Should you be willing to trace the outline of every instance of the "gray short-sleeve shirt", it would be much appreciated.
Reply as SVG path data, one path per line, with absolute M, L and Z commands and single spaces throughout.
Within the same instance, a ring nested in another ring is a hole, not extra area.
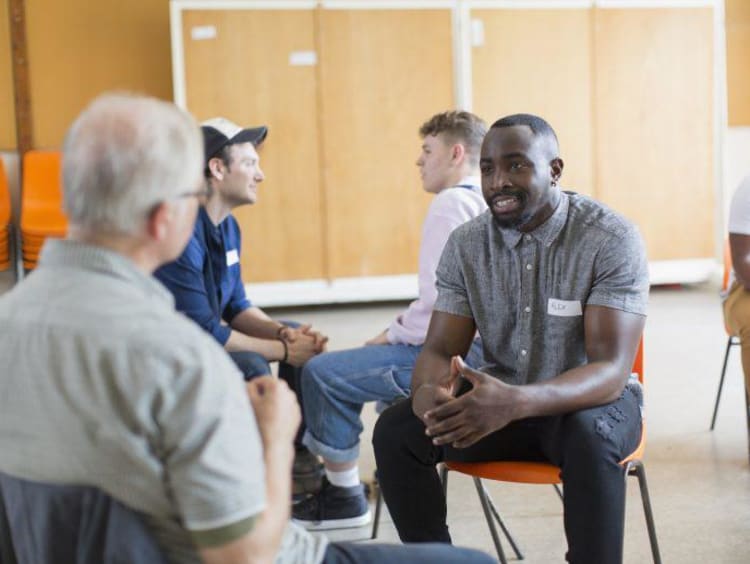
M 0 471 L 35 481 L 96 486 L 143 515 L 171 562 L 199 562 L 189 531 L 206 531 L 232 525 L 261 513 L 266 505 L 262 442 L 240 374 L 223 349 L 197 325 L 175 311 L 173 297 L 159 282 L 136 269 L 127 258 L 106 250 L 68 241 L 50 241 L 45 245 L 38 270 L 0 299 L 0 360 L 4 368 L 0 384 Z M 326 544 L 289 523 L 277 562 L 319 561 Z
M 489 211 L 455 230 L 447 243 L 437 270 L 438 297 L 434 310 L 473 318 L 483 341 L 485 358 L 493 373 L 509 383 L 522 384 L 548 380 L 571 368 L 586 363 L 583 312 L 588 305 L 603 306 L 645 316 L 649 286 L 647 262 L 643 243 L 635 225 L 594 199 L 563 191 L 558 207 L 548 221 L 529 233 L 497 227 Z

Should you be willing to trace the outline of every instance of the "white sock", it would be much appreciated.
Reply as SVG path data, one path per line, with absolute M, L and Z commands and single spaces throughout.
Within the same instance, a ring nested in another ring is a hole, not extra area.
M 328 481 L 333 485 L 339 487 L 349 487 L 358 486 L 360 482 L 358 466 L 354 466 L 352 469 L 336 472 L 332 471 L 327 468 L 325 470 Z

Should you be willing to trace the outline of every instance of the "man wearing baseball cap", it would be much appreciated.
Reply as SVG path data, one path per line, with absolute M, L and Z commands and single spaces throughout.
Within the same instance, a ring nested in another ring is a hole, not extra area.
M 201 123 L 205 150 L 204 174 L 209 192 L 206 203 L 199 211 L 192 236 L 182 255 L 175 261 L 157 270 L 155 276 L 174 294 L 177 308 L 197 323 L 223 346 L 242 372 L 246 381 L 256 377 L 271 374 L 270 362 L 279 361 L 279 375 L 296 392 L 300 369 L 306 361 L 324 350 L 327 338 L 307 325 L 273 320 L 246 297 L 240 269 L 241 239 L 239 226 L 231 212 L 237 206 L 256 203 L 258 186 L 264 179 L 257 150 L 266 138 L 268 130 L 265 126 L 242 128 L 224 117 L 216 117 Z M 295 460 L 295 493 L 300 494 L 316 490 L 323 472 L 316 458 L 297 440 L 298 451 Z

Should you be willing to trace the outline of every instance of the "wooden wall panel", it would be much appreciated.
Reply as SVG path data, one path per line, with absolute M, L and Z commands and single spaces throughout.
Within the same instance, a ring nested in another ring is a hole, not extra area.
M 733 126 L 750 126 L 750 2 L 746 0 L 726 0 L 725 6 L 727 74 L 728 114 L 728 125 Z
M 675 9 L 597 9 L 595 15 L 595 73 L 597 141 L 595 147 L 597 166 L 597 196 L 638 223 L 646 240 L 650 260 L 712 257 L 714 249 L 714 212 L 712 71 L 713 41 L 712 12 L 710 8 Z
M 289 57 L 292 52 L 314 51 L 314 12 L 310 10 L 202 10 L 183 12 L 183 32 L 188 108 L 200 121 L 220 114 L 242 125 L 267 125 L 270 133 L 260 151 L 261 165 L 267 179 L 260 185 L 258 203 L 238 208 L 235 214 L 243 230 L 242 265 L 244 281 L 258 282 L 318 278 L 324 277 L 323 224 L 325 217 L 321 212 L 319 148 L 315 66 L 291 66 Z M 216 38 L 204 40 L 191 40 L 191 29 L 200 26 L 214 26 Z
M 10 32 L 7 0 L 0 0 L 0 150 L 14 150 L 16 146 L 16 129 L 14 107 L 13 80 L 11 61 L 11 51 Z
M 59 146 L 70 123 L 89 101 L 103 91 L 115 89 L 140 92 L 166 99 L 172 99 L 168 0 L 129 0 L 125 2 L 114 0 L 67 0 L 58 2 L 26 1 L 28 50 L 30 69 L 34 145 L 39 148 Z
M 415 163 L 421 146 L 418 128 L 430 115 L 453 107 L 451 16 L 450 10 L 322 10 L 320 16 L 324 167 L 328 236 L 327 250 L 331 277 L 372 276 L 416 272 L 422 223 L 430 198 L 423 192 Z
M 486 9 L 471 11 L 471 17 L 482 22 L 484 29 L 484 44 L 473 48 L 472 82 L 474 111 L 490 124 L 500 117 L 515 113 L 532 113 L 545 118 L 557 132 L 565 165 L 562 182 L 564 187 L 586 194 L 596 194 L 593 182 L 592 61 L 592 13 L 588 9 L 535 10 Z

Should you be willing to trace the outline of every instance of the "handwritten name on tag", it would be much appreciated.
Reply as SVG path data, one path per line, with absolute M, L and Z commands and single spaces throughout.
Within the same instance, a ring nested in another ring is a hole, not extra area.
M 227 266 L 231 266 L 238 263 L 239 262 L 239 258 L 238 253 L 236 249 L 233 249 L 226 252 L 226 262 Z
M 577 316 L 582 315 L 582 309 L 581 302 L 577 300 L 562 300 L 549 298 L 547 312 L 550 315 L 566 317 Z

